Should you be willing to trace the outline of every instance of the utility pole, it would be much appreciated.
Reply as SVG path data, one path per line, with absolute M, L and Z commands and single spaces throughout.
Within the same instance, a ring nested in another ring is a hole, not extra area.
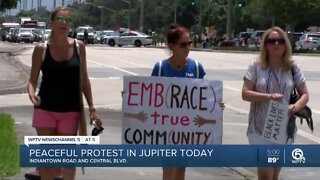
M 53 6 L 54 10 L 56 7 L 56 0 L 54 0 L 53 3 L 54 3 Z
M 234 0 L 228 0 L 227 13 L 227 25 L 226 30 L 227 28 L 227 33 L 228 39 L 231 39 L 232 37 L 232 32 L 231 28 L 232 24 L 232 1 Z
M 62 6 L 64 6 L 65 2 L 66 1 L 62 0 Z
M 141 6 L 140 11 L 140 24 L 139 29 L 142 33 L 143 32 L 143 28 L 144 14 L 144 0 L 140 0 L 141 4 L 140 8 Z
M 25 10 L 27 10 L 27 1 L 25 0 L 23 2 L 23 10 L 27 11 Z

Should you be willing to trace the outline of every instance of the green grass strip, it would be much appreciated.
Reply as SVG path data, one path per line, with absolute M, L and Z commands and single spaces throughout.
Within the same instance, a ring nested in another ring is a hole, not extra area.
M 14 123 L 14 119 L 9 114 L 1 113 L 0 111 L 0 177 L 3 177 L 15 175 L 19 170 L 20 169 L 19 164 L 19 141 L 16 134 L 16 128 Z

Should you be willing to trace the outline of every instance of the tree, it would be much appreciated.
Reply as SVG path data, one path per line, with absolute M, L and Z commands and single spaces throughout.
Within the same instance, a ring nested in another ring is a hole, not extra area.
M 17 4 L 19 0 L 0 0 L 1 4 L 0 2 L 0 12 L 5 10 L 8 9 L 16 8 L 17 6 Z
M 294 30 L 296 25 L 308 19 L 312 16 L 313 13 L 318 12 L 320 11 L 319 7 L 320 5 L 320 0 L 307 0 L 309 1 L 301 0 L 285 0 L 287 1 L 279 0 L 259 0 L 261 7 L 263 7 L 264 11 L 259 11 L 259 16 L 269 16 L 273 19 L 275 23 L 272 24 L 285 27 L 287 27 L 287 30 Z

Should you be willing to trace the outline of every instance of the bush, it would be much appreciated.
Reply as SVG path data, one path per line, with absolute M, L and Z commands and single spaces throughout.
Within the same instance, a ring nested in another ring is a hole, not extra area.
M 0 177 L 10 176 L 16 174 L 19 170 L 19 142 L 16 133 L 14 121 L 12 117 L 10 115 L 3 113 L 0 112 L 0 123 L 1 121 L 0 128 Z

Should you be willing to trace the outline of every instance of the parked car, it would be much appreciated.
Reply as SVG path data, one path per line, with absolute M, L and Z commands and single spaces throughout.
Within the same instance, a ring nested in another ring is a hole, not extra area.
M 43 37 L 44 35 L 44 41 L 47 41 L 49 37 L 51 34 L 51 29 L 45 29 L 44 33 Z
M 120 36 L 115 36 L 108 38 L 107 43 L 108 45 L 112 46 L 116 45 L 120 47 L 124 45 L 133 45 L 137 47 L 152 45 L 152 37 L 141 32 L 133 31 L 129 31 L 131 32 L 125 32 L 119 35 Z
M 15 29 L 18 29 L 16 28 L 10 28 L 9 32 L 6 37 L 6 41 L 11 42 L 13 42 L 13 37 Z
M 256 30 L 258 31 L 254 31 L 251 36 L 248 40 L 248 45 L 250 48 L 250 45 L 254 45 L 255 48 L 260 47 L 261 42 L 262 38 L 263 35 L 265 31 L 263 30 Z
M 304 34 L 303 34 L 295 44 L 297 50 L 302 49 L 315 49 L 319 48 L 320 44 L 320 33 L 312 33 L 308 32 Z
M 91 44 L 89 43 L 94 44 L 94 31 L 92 27 L 88 26 L 80 26 L 82 27 L 78 27 L 76 30 L 77 35 L 76 36 L 77 39 L 84 41 L 84 34 L 85 30 L 87 31 L 88 35 L 87 42 L 85 43 Z
M 287 32 L 288 38 L 289 38 L 292 49 L 297 49 L 295 48 L 296 46 L 295 44 L 303 34 L 303 32 Z
M 45 38 L 44 39 L 45 30 L 43 29 L 35 29 L 34 34 L 34 41 L 39 42 L 43 42 Z
M 101 35 L 101 39 L 100 37 L 101 43 L 110 45 L 111 46 L 115 46 L 115 42 L 114 40 L 108 41 L 111 37 L 111 39 L 115 38 L 119 38 L 119 33 L 112 30 L 106 30 L 102 32 Z
M 20 43 L 22 41 L 26 42 L 33 43 L 34 37 L 32 31 L 32 29 L 30 28 L 18 28 L 14 30 L 14 34 L 13 39 L 15 42 Z

